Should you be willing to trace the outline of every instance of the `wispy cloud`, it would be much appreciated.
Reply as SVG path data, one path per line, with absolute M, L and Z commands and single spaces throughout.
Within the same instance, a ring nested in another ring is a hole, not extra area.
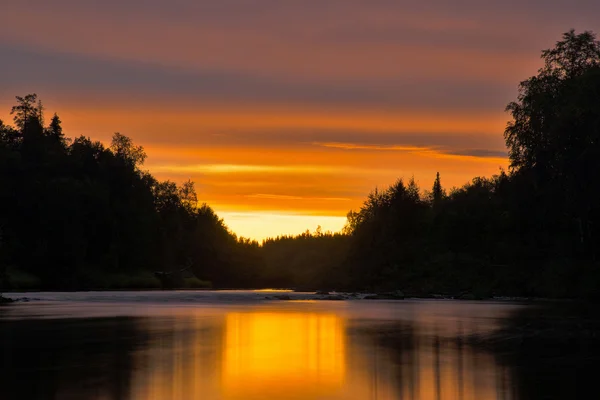
M 275 194 L 268 194 L 258 193 L 256 194 L 245 195 L 247 196 L 245 197 L 257 199 L 282 200 L 286 201 L 289 200 L 296 200 L 300 201 L 305 200 L 311 201 L 315 200 L 322 201 L 349 201 L 353 200 L 349 198 L 333 197 L 322 197 L 302 196 L 298 196 Z
M 322 147 L 346 150 L 371 151 L 380 151 L 409 152 L 414 153 L 444 155 L 462 157 L 491 158 L 496 158 L 507 159 L 507 152 L 503 151 L 488 149 L 451 149 L 438 146 L 436 147 L 397 145 L 388 145 L 366 144 L 353 143 L 335 142 L 329 142 L 322 143 L 313 141 L 313 145 Z
M 330 148 L 334 148 L 348 150 L 370 150 L 393 151 L 417 151 L 430 150 L 425 147 L 409 146 L 387 145 L 363 144 L 351 143 L 335 142 L 323 143 L 317 142 L 313 142 L 313 145 L 325 147 Z
M 202 164 L 184 165 L 171 164 L 167 165 L 153 165 L 151 170 L 157 173 L 196 173 L 219 174 L 252 173 L 291 174 L 325 174 L 350 172 L 353 169 L 342 166 L 314 165 L 263 165 L 257 164 L 253 165 L 233 164 Z
M 509 156 L 506 150 L 477 149 L 463 149 L 461 150 L 446 150 L 445 153 L 451 155 L 487 158 L 487 157 L 494 158 L 500 158 L 505 159 Z
M 388 81 L 375 75 L 357 80 L 347 80 L 339 81 L 314 77 L 302 78 L 277 74 L 265 74 L 237 68 L 166 66 L 156 62 L 118 59 L 68 52 L 43 50 L 18 44 L 7 44 L 0 42 L 0 53 L 12 62 L 0 64 L 0 89 L 15 91 L 24 86 L 36 87 L 37 91 L 46 90 L 65 97 L 72 97 L 84 91 L 97 97 L 115 96 L 123 101 L 138 102 L 159 96 L 166 100 L 181 100 L 197 102 L 276 103 L 313 105 L 320 106 L 351 106 L 396 108 L 400 107 L 440 109 L 472 109 L 487 110 L 502 109 L 513 89 L 500 82 L 494 82 L 466 76 L 456 76 L 451 80 L 444 80 L 403 75 Z

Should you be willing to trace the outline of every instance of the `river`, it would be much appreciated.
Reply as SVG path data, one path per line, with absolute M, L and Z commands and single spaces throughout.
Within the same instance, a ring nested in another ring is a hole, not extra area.
M 27 297 L 32 299 L 0 308 L 0 398 L 4 400 L 23 399 L 103 399 L 143 400 L 252 399 L 445 399 L 544 399 L 524 389 L 519 365 L 487 349 L 470 345 L 466 338 L 495 331 L 513 314 L 527 306 L 513 303 L 434 300 L 381 301 L 377 300 L 320 301 L 310 294 L 288 293 L 290 301 L 266 300 L 273 294 L 268 291 L 170 291 L 166 292 L 104 292 L 8 294 L 14 298 Z

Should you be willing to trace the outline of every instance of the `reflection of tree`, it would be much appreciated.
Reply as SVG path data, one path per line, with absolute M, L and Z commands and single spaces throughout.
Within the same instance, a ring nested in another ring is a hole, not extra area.
M 596 365 L 600 359 L 600 312 L 592 306 L 572 303 L 540 308 L 518 308 L 500 329 L 476 344 L 461 339 L 474 330 L 463 319 L 454 330 L 438 325 L 431 328 L 411 321 L 349 320 L 342 322 L 325 314 L 259 312 L 233 313 L 228 320 L 221 315 L 194 315 L 145 318 L 115 318 L 0 321 L 0 396 L 3 400 L 24 399 L 85 399 L 89 398 L 128 399 L 265 398 L 251 393 L 244 384 L 234 391 L 228 385 L 243 383 L 281 388 L 285 398 L 309 398 L 329 384 L 328 399 L 384 398 L 422 400 L 583 398 L 594 389 Z M 315 350 L 312 364 L 303 349 L 304 345 Z M 270 343 L 279 340 L 281 345 L 275 352 Z M 271 374 L 274 380 L 262 379 Z
M 142 400 L 193 399 L 210 399 L 218 397 L 219 373 L 221 359 L 223 319 L 219 317 L 214 318 L 206 316 L 196 317 L 191 315 L 148 319 L 144 326 L 144 330 L 148 335 L 147 344 L 138 350 L 133 360 L 134 375 L 130 399 Z
M 583 398 L 596 391 L 597 367 L 600 360 L 600 310 L 592 304 L 570 303 L 555 303 L 549 306 L 526 308 L 520 309 L 513 313 L 502 328 L 484 340 L 483 344 L 495 350 L 501 363 L 510 367 L 511 380 L 516 384 L 517 399 Z
M 129 398 L 132 366 L 132 353 L 138 345 L 144 343 L 143 332 L 138 329 L 136 319 L 130 318 L 107 319 L 32 320 L 0 321 L 0 384 L 3 400 L 20 399 L 83 399 L 92 398 L 125 399 Z
M 398 398 L 416 400 L 489 399 L 493 398 L 504 399 L 511 399 L 509 384 L 503 379 L 507 367 L 497 365 L 491 352 L 476 348 L 465 342 L 460 335 L 445 335 L 434 332 L 427 334 L 421 332 L 411 324 L 401 321 L 391 323 L 372 325 L 365 327 L 356 326 L 349 331 L 350 340 L 355 343 L 349 349 L 366 348 L 367 354 L 363 355 L 363 372 L 370 375 L 370 381 L 376 383 L 376 388 L 380 392 L 393 386 L 394 393 L 377 393 L 384 398 Z

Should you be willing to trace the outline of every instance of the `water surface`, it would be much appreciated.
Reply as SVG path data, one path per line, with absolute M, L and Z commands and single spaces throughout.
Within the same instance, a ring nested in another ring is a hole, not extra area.
M 0 308 L 0 383 L 2 399 L 117 399 L 138 400 L 199 399 L 472 399 L 522 399 L 515 368 L 487 350 L 470 346 L 463 338 L 496 330 L 509 315 L 524 306 L 509 303 L 419 300 L 389 301 L 316 301 L 310 295 L 289 293 L 293 301 L 265 300 L 269 293 L 244 291 L 186 292 L 104 292 L 12 294 L 12 297 L 35 297 L 33 301 Z

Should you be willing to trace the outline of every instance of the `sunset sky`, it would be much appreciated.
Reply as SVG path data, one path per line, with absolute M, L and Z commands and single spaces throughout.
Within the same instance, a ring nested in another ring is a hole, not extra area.
M 390 185 L 397 177 L 414 178 L 428 190 L 439 170 L 444 187 L 459 186 L 478 175 L 489 176 L 508 166 L 502 133 L 508 118 L 504 106 L 516 97 L 518 82 L 537 72 L 540 50 L 552 46 L 567 29 L 600 31 L 600 2 L 593 0 L 416 1 L 398 0 L 51 0 L 18 0 L 0 8 L 0 119 L 10 121 L 9 111 L 15 96 L 36 92 L 44 102 L 48 112 L 59 112 L 68 136 L 85 135 L 108 143 L 113 132 L 122 132 L 144 147 L 149 157 L 144 167 L 160 179 L 195 180 L 200 200 L 212 206 L 236 234 L 257 239 L 309 229 L 340 230 L 348 210 L 358 208 L 370 189 Z

